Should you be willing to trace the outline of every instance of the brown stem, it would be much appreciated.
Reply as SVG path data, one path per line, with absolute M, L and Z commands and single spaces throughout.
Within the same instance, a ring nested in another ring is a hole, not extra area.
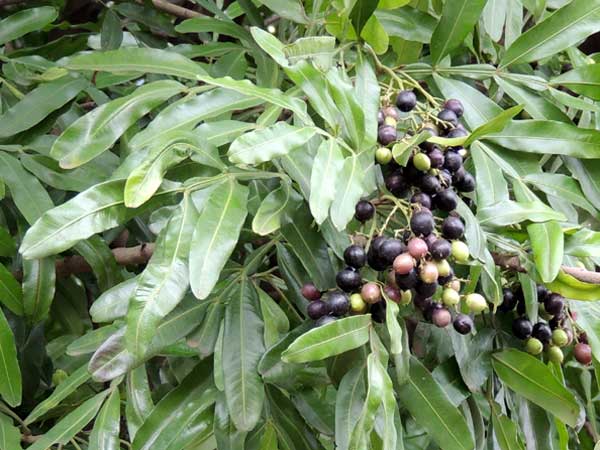
M 158 9 L 180 18 L 187 19 L 203 16 L 201 13 L 189 9 L 169 2 L 165 0 L 152 0 L 153 5 Z M 143 3 L 143 0 L 137 0 L 138 3 Z
M 518 256 L 501 254 L 497 253 L 492 253 L 495 264 L 503 268 L 519 272 L 526 272 L 525 268 L 521 266 Z

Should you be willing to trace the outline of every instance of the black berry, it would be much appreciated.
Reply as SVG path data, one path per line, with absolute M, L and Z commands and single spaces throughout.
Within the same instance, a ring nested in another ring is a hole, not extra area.
M 511 289 L 507 288 L 503 288 L 503 300 L 501 304 L 498 308 L 499 311 L 504 312 L 508 312 L 513 310 L 517 304 L 517 298 L 514 294 Z
M 433 258 L 437 260 L 440 260 L 448 258 L 450 256 L 452 248 L 450 242 L 442 238 L 438 238 L 435 242 L 433 242 L 430 248 L 430 252 Z
M 537 294 L 538 302 L 545 302 L 546 299 L 549 293 L 547 288 L 545 286 L 541 285 L 537 285 Z
M 365 200 L 361 200 L 356 204 L 355 209 L 355 218 L 361 222 L 364 222 L 371 219 L 375 213 L 375 209 L 374 205 L 370 202 Z
M 463 160 L 462 156 L 458 153 L 453 151 L 448 151 L 445 156 L 444 163 L 444 167 L 451 172 L 456 172 L 460 168 L 461 168 L 463 164 Z
M 456 239 L 460 239 L 464 233 L 465 227 L 461 219 L 457 217 L 453 216 L 449 216 L 444 219 L 442 225 L 442 234 L 445 238 L 453 240 Z
M 329 314 L 329 305 L 321 300 L 316 300 L 308 304 L 307 309 L 307 314 L 311 319 L 316 320 L 328 314 Z
M 468 135 L 467 131 L 461 128 L 456 127 L 448 132 L 446 136 L 448 138 L 455 138 L 464 137 Z
M 451 189 L 445 189 L 436 194 L 434 198 L 434 202 L 436 207 L 441 210 L 449 212 L 455 210 L 458 204 L 458 198 L 455 192 Z
M 449 123 L 453 126 L 455 127 L 458 123 L 458 117 L 452 110 L 446 109 L 442 109 L 444 110 L 441 110 L 437 117 L 441 120 Z
M 551 293 L 553 294 L 548 295 L 544 302 L 545 311 L 552 315 L 559 315 L 562 313 L 564 306 L 564 298 L 560 295 L 555 293 Z
M 362 280 L 361 276 L 359 272 L 352 268 L 345 268 L 339 272 L 336 276 L 336 282 L 339 288 L 347 292 L 350 292 L 358 289 L 361 285 Z
M 436 282 L 430 283 L 426 283 L 420 280 L 416 283 L 415 289 L 417 293 L 424 297 L 432 297 L 435 293 L 439 284 Z
M 387 239 L 381 246 L 379 253 L 380 257 L 389 265 L 393 263 L 395 258 L 400 254 L 406 251 L 406 247 L 404 243 L 397 239 Z
M 428 194 L 434 194 L 441 190 L 441 184 L 438 178 L 433 175 L 427 174 L 422 177 L 421 181 L 420 186 L 423 191 Z
M 532 323 L 528 319 L 523 317 L 519 317 L 514 320 L 512 324 L 512 329 L 513 333 L 517 338 L 521 339 L 525 339 L 531 336 L 533 329 Z
M 350 307 L 350 303 L 348 297 L 344 293 L 340 292 L 333 292 L 329 295 L 328 302 L 330 311 L 332 315 L 337 316 L 342 316 L 348 313 Z
M 307 283 L 302 287 L 301 291 L 302 295 L 308 300 L 312 301 L 317 300 L 321 298 L 321 292 L 317 289 L 315 285 L 311 283 Z
M 372 305 L 371 306 L 370 311 L 373 320 L 379 323 L 381 323 L 385 322 L 386 310 L 386 302 L 382 301 L 379 302 Z
M 551 339 L 552 335 L 552 331 L 548 325 L 542 322 L 538 322 L 533 326 L 532 335 L 543 343 L 549 343 Z
M 386 187 L 391 193 L 397 197 L 403 197 L 408 189 L 408 185 L 405 178 L 399 171 L 393 173 L 386 177 L 385 181 Z
M 337 319 L 334 317 L 329 315 L 325 315 L 318 319 L 315 323 L 316 326 L 319 327 L 330 323 L 335 321 Z
M 406 91 L 401 91 L 398 95 L 396 99 L 396 105 L 400 111 L 404 112 L 408 112 L 412 110 L 416 106 L 417 100 L 415 93 L 413 91 L 405 90 Z
M 431 209 L 432 203 L 431 197 L 427 194 L 423 192 L 416 192 L 411 198 L 411 203 L 414 203 L 419 204 L 423 207 L 429 209 Z
M 364 248 L 358 245 L 351 245 L 345 249 L 344 254 L 344 260 L 348 266 L 359 269 L 365 265 L 367 257 Z
M 475 179 L 471 173 L 465 172 L 465 173 L 461 180 L 457 183 L 455 183 L 456 188 L 460 191 L 463 192 L 471 192 L 475 190 L 475 188 L 476 184 Z
M 425 236 L 430 235 L 434 228 L 434 222 L 432 214 L 429 210 L 421 210 L 413 213 L 410 221 L 410 225 L 411 229 L 415 235 L 420 236 Z
M 396 128 L 388 125 L 384 125 L 379 128 L 378 133 L 378 139 L 379 143 L 385 146 L 397 140 L 397 133 Z
M 430 164 L 431 168 L 439 168 L 443 167 L 445 160 L 443 152 L 438 148 L 436 147 L 431 150 L 428 154 L 428 156 L 430 160 Z
M 464 112 L 464 108 L 461 101 L 457 99 L 448 99 L 444 104 L 444 109 L 446 109 L 452 111 L 457 117 L 461 117 L 462 116 Z
M 473 327 L 473 322 L 472 318 L 468 315 L 464 314 L 457 314 L 453 322 L 453 326 L 456 331 L 460 334 L 464 335 L 468 334 L 472 331 Z
M 400 289 L 404 290 L 411 289 L 415 287 L 419 281 L 419 277 L 417 272 L 414 268 L 409 273 L 404 275 L 396 274 L 395 279 L 397 284 Z

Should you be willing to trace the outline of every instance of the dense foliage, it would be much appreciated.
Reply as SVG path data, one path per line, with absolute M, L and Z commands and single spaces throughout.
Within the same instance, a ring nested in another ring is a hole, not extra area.
M 0 450 L 107 450 L 502 449 L 593 449 L 600 436 L 597 414 L 600 379 L 600 231 L 600 53 L 586 54 L 577 47 L 600 29 L 600 0 L 241 0 L 40 1 L 0 0 Z

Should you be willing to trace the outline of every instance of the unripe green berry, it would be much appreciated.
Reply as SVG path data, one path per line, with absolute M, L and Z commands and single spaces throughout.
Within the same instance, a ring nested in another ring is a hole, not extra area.
M 397 121 L 395 118 L 388 116 L 386 116 L 384 120 L 384 125 L 386 125 L 391 126 L 395 128 L 397 125 Z
M 543 345 L 541 341 L 535 338 L 529 338 L 526 342 L 525 347 L 526 351 L 532 355 L 539 355 L 543 350 Z
M 568 344 L 569 340 L 569 338 L 567 334 L 564 330 L 560 329 L 555 329 L 552 334 L 552 341 L 555 345 L 559 347 L 563 347 Z
M 476 313 L 480 313 L 484 311 L 488 308 L 487 302 L 483 296 L 477 293 L 468 294 L 465 298 L 465 302 L 470 311 Z
M 400 304 L 403 305 L 407 305 L 411 303 L 412 299 L 412 291 L 410 290 L 403 290 L 405 291 L 401 291 L 401 297 Z
M 454 289 L 448 288 L 443 289 L 442 298 L 443 303 L 447 306 L 452 306 L 457 305 L 460 301 L 460 294 L 456 291 Z
M 564 359 L 564 355 L 561 349 L 557 346 L 550 346 L 547 351 L 548 359 L 552 362 L 558 364 L 562 364 L 562 363 Z
M 447 260 L 443 259 L 444 260 L 436 261 L 435 263 L 438 270 L 439 276 L 443 277 L 447 277 L 451 272 L 451 267 Z
M 451 243 L 451 253 L 455 260 L 459 262 L 467 262 L 469 258 L 469 251 L 468 247 L 465 243 L 461 241 L 456 240 Z
M 385 147 L 380 147 L 376 150 L 375 157 L 377 162 L 382 165 L 385 165 L 391 162 L 393 156 L 391 150 Z
M 359 293 L 355 293 L 350 296 L 350 303 L 351 311 L 358 314 L 366 312 L 367 308 L 367 304 Z
M 423 153 L 418 152 L 414 157 L 413 160 L 413 164 L 415 168 L 421 171 L 427 171 L 429 170 L 431 166 L 431 162 L 428 156 Z

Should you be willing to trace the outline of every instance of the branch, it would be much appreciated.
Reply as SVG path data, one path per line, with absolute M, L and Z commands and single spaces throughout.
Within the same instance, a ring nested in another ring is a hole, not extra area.
M 168 13 L 174 16 L 185 19 L 189 19 L 195 17 L 204 16 L 200 13 L 189 9 L 175 4 L 173 4 L 166 0 L 152 0 L 153 5 L 158 9 Z M 143 0 L 137 0 L 138 3 L 143 3 Z

